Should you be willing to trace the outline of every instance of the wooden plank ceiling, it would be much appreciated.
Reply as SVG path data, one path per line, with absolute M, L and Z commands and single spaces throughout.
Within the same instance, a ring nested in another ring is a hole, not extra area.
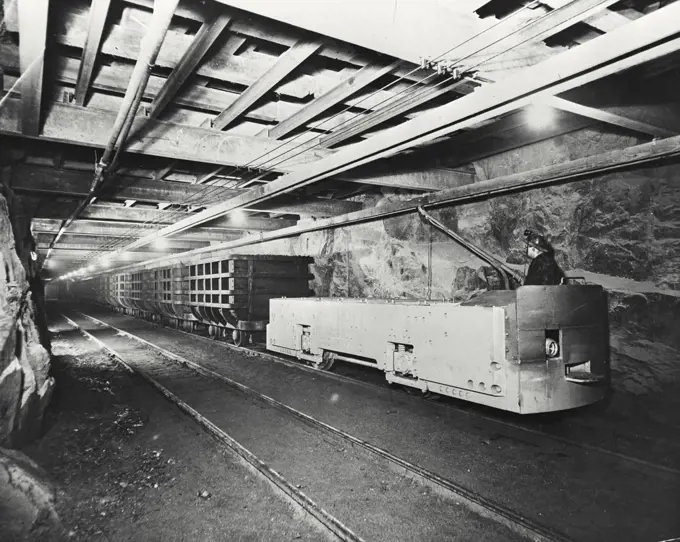
M 676 64 L 672 54 L 642 68 L 600 79 L 543 100 L 558 113 L 552 126 L 539 132 L 529 127 L 522 108 L 489 116 L 429 141 L 400 146 L 398 154 L 334 174 L 325 174 L 271 194 L 256 191 L 282 176 L 313 170 L 316 163 L 347 151 L 417 119 L 428 119 L 449 103 L 474 97 L 477 89 L 502 85 L 528 68 L 623 28 L 669 6 L 672 2 L 597 0 L 490 0 L 429 0 L 373 14 L 383 20 L 345 11 L 342 25 L 327 13 L 286 8 L 287 2 L 232 1 L 180 2 L 155 63 L 121 159 L 102 192 L 53 243 L 61 225 L 88 194 L 95 167 L 110 136 L 153 12 L 153 0 L 4 0 L 5 25 L 0 42 L 2 164 L 12 166 L 9 181 L 35 214 L 34 231 L 41 256 L 54 244 L 48 267 L 60 275 L 88 264 L 101 254 L 116 254 L 123 261 L 132 262 L 203 247 L 256 232 L 269 232 L 294 226 L 300 218 L 326 218 L 362 210 L 356 196 L 395 188 L 428 194 L 475 182 L 474 160 L 595 124 L 626 131 L 648 140 L 680 133 L 680 116 L 673 97 L 648 81 L 668 81 Z M 237 211 L 206 221 L 201 213 L 235 198 Z M 155 231 L 186 222 L 171 239 L 150 243 Z M 331 3 L 332 9 L 357 10 L 360 3 Z M 383 0 L 376 0 L 371 9 L 382 9 Z

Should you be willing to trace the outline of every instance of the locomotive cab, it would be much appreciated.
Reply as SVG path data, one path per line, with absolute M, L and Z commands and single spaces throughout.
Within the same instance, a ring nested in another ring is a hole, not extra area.
M 486 292 L 462 305 L 467 306 L 492 305 L 494 299 L 505 305 L 506 319 L 506 340 L 506 356 L 508 376 L 517 383 L 517 412 L 524 413 L 550 412 L 573 408 L 597 402 L 605 397 L 609 382 L 608 337 L 608 318 L 606 294 L 601 286 L 570 284 L 555 286 L 522 286 L 511 292 Z

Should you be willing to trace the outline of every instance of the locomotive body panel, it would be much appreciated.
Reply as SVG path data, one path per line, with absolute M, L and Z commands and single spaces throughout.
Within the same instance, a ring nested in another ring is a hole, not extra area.
M 270 310 L 270 322 L 267 329 L 267 347 L 271 350 L 294 355 L 312 361 L 321 359 L 326 351 L 349 361 L 353 358 L 385 372 L 387 380 L 507 409 L 517 402 L 517 371 L 510 368 L 506 353 L 506 309 L 502 307 L 465 307 L 451 302 L 425 302 L 402 300 L 379 300 L 319 298 L 272 299 Z

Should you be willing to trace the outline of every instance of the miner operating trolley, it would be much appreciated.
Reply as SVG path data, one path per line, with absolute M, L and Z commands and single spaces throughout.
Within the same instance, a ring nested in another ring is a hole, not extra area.
M 530 230 L 525 230 L 524 234 L 526 245 L 526 256 L 532 260 L 524 280 L 524 285 L 558 285 L 564 283 L 565 279 L 564 273 L 555 260 L 554 249 L 544 236 L 535 233 Z

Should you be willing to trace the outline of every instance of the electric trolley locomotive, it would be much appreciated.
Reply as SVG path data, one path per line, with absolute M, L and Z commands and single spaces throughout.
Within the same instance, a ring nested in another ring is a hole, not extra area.
M 272 299 L 267 334 L 267 349 L 307 360 L 320 369 L 329 369 L 336 359 L 375 368 L 384 372 L 388 382 L 394 383 L 523 414 L 557 411 L 583 406 L 605 398 L 609 379 L 607 306 L 605 293 L 600 286 L 571 284 L 555 286 L 522 286 L 515 290 L 488 291 L 464 303 L 437 301 L 318 298 L 296 299 Z

